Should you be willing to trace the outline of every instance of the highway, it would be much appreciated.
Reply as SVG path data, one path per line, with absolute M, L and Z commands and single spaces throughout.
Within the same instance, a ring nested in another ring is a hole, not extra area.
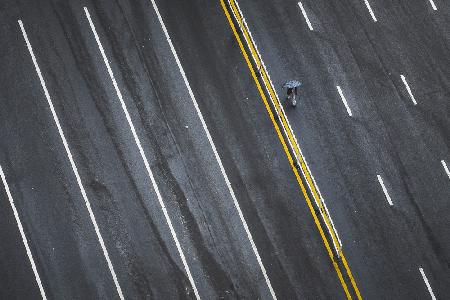
M 1 0 L 0 5 L 0 129 L 0 239 L 0 299 L 447 299 L 450 295 L 450 79 L 450 4 L 442 0 L 345 0 L 341 1 L 223 0 L 206 1 L 158 0 L 48 0 L 26 1 Z M 296 109 L 287 104 L 283 82 L 294 78 L 302 82 Z

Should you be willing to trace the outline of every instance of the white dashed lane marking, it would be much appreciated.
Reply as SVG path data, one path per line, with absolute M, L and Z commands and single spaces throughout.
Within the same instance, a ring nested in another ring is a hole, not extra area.
M 393 206 L 393 203 L 389 194 L 384 184 L 382 177 L 379 175 L 377 175 L 377 177 L 379 184 L 380 184 L 385 195 L 386 199 L 390 206 Z
M 137 134 L 120 90 L 117 83 L 109 62 L 90 15 L 88 10 L 85 6 L 84 9 L 85 13 L 103 59 L 108 71 L 111 80 L 123 110 L 131 131 L 136 144 L 156 194 L 167 223 L 179 254 L 188 277 L 197 299 L 201 299 L 200 298 L 197 288 L 186 260 L 185 256 L 169 215 L 150 167 L 145 153 L 142 147 L 141 142 Z
M 450 180 L 450 172 L 448 167 L 445 161 L 443 160 L 442 159 L 441 164 L 442 164 L 444 169 L 446 173 Z
M 400 75 L 403 82 L 411 99 L 415 106 L 416 104 L 417 106 L 417 102 L 413 94 L 409 85 L 406 80 L 405 76 L 404 75 Z
M 90 218 L 95 230 L 97 237 L 101 246 L 102 250 L 115 284 L 117 292 L 119 296 L 122 300 L 124 299 L 123 294 L 107 250 L 98 226 L 88 198 L 80 177 L 78 170 L 74 161 L 66 139 L 61 126 L 55 110 L 49 93 L 46 86 L 45 82 L 26 32 L 21 20 L 18 20 L 22 33 L 30 54 L 38 76 L 46 98 L 48 102 L 54 121 L 57 127 L 58 131 L 63 143 L 64 147 L 77 181 L 80 190 L 89 214 Z
M 368 0 L 364 0 L 365 4 L 368 9 L 371 16 L 374 22 L 377 22 L 377 18 L 376 18 L 374 13 Z
M 424 272 L 423 268 L 420 267 L 419 270 L 425 283 L 430 294 L 432 300 L 436 300 L 436 298 L 434 294 L 430 284 Z
M 310 30 L 313 31 L 313 28 L 311 23 L 304 8 L 302 3 L 300 2 L 298 2 L 298 4 L 301 10 L 303 15 Z
M 437 9 L 437 7 L 434 1 L 433 0 L 429 0 L 430 3 L 432 7 L 432 9 L 436 11 Z
M 349 116 L 352 116 L 352 113 L 350 108 L 344 95 L 342 90 L 340 86 L 336 86 L 337 89 L 343 103 L 347 111 Z
M 25 247 L 26 251 L 28 257 L 37 283 L 41 294 L 42 299 L 47 299 L 43 286 L 32 255 L 21 221 L 12 196 L 7 182 L 6 177 L 0 164 L 0 175 L 12 209 L 17 224 Z

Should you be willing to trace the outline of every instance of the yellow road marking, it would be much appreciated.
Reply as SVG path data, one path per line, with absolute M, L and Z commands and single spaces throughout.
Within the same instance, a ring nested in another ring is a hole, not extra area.
M 323 212 L 326 225 L 329 231 L 332 236 L 333 242 L 336 246 L 339 257 L 341 254 L 341 247 L 324 207 L 322 200 L 317 191 L 306 166 L 306 164 L 300 151 L 297 143 L 292 133 L 279 103 L 279 99 L 274 91 L 267 74 L 265 68 L 264 68 L 246 28 L 244 24 L 243 19 L 233 0 L 229 0 L 229 2 L 244 34 L 245 39 L 249 45 L 250 51 L 262 76 L 267 89 L 274 105 L 281 120 L 286 133 L 296 155 L 295 156 L 299 159 L 302 169 L 312 193 L 318 205 L 321 212 Z M 350 271 L 350 276 L 352 277 Z
M 234 13 L 237 17 L 242 29 L 251 53 L 263 77 L 265 86 L 266 86 L 273 101 L 275 107 L 281 119 L 283 126 L 297 158 L 300 160 L 300 164 L 304 173 L 309 186 L 311 187 L 311 192 L 319 205 L 319 209 L 323 212 L 325 212 L 322 200 L 317 191 L 307 168 L 296 141 L 288 125 L 283 112 L 280 106 L 278 97 L 277 97 L 269 80 L 265 68 L 263 68 L 262 64 L 246 28 L 244 25 L 242 17 L 233 0 L 229 0 Z M 334 243 L 338 249 L 338 256 L 341 252 L 341 247 L 330 221 L 326 213 L 324 213 L 325 222 L 331 234 Z
M 221 4 L 233 32 L 245 59 L 252 76 L 257 86 L 259 92 L 271 119 L 284 150 L 301 189 L 305 197 L 307 203 L 334 267 L 336 271 L 342 286 L 348 299 L 352 299 L 339 267 L 335 260 L 333 252 L 326 237 L 309 198 L 302 180 L 296 168 L 292 157 L 287 146 L 283 136 L 271 110 L 266 97 L 258 80 L 252 64 L 233 23 L 230 15 L 223 0 L 221 0 Z M 238 10 L 235 5 L 233 0 L 229 0 L 230 4 L 233 11 L 237 18 L 250 50 L 267 88 L 275 106 L 291 145 L 293 145 L 294 151 L 299 159 L 303 171 L 311 189 L 313 195 L 319 204 L 320 211 L 324 211 L 323 204 L 318 194 L 314 184 L 308 171 L 304 159 L 300 153 L 299 148 L 288 125 L 284 115 L 280 107 L 278 98 L 277 98 L 272 86 L 269 82 L 268 76 L 256 52 L 255 48 L 244 25 L 243 20 Z M 358 299 L 362 299 L 360 293 L 345 257 L 326 213 L 323 213 L 327 228 L 331 228 L 330 233 L 338 248 L 339 255 L 343 263 Z

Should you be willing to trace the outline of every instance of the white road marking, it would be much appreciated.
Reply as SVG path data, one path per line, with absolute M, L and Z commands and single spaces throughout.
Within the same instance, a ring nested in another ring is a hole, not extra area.
M 433 0 L 429 0 L 430 3 L 432 7 L 432 9 L 436 11 L 437 10 L 437 6 L 436 6 L 434 1 Z
M 443 160 L 441 160 L 441 162 L 445 171 L 449 178 L 450 180 L 450 172 L 448 167 L 447 166 L 446 162 Z
M 409 94 L 411 99 L 415 106 L 416 105 L 417 105 L 416 99 L 415 99 L 414 95 L 413 95 L 409 85 L 406 80 L 405 76 L 404 75 L 400 75 L 403 82 Z
M 377 18 L 376 18 L 374 13 L 368 0 L 364 0 L 365 4 L 368 9 L 371 16 L 374 22 L 377 22 Z
M 425 283 L 430 294 L 432 300 L 436 300 L 436 298 L 431 287 L 431 285 L 430 285 L 428 280 L 422 268 L 420 266 L 419 270 L 422 276 Z
M 175 59 L 187 89 L 202 125 L 212 149 L 231 196 L 250 243 L 253 251 L 257 259 L 260 268 L 273 299 L 277 299 L 266 270 L 264 266 L 253 238 L 237 199 L 221 160 L 206 123 L 197 102 L 179 58 L 168 32 L 158 8 L 156 4 L 155 0 L 150 0 L 152 4 L 165 35 L 170 48 Z
M 320 212 L 323 220 L 325 220 L 324 214 L 327 215 L 331 223 L 332 228 L 330 229 L 326 221 L 328 231 L 332 234 L 331 231 L 333 231 L 338 241 L 339 245 L 337 245 L 333 238 L 333 244 L 336 252 L 339 257 L 340 251 L 337 249 L 342 247 L 342 243 L 339 236 L 331 216 L 327 207 L 326 202 L 322 195 L 313 175 L 305 158 L 300 147 L 297 147 L 299 151 L 300 155 L 304 162 L 307 170 L 312 180 L 313 184 L 316 188 L 318 194 L 322 204 L 325 209 L 325 214 L 321 209 Z M 272 87 L 274 86 L 267 68 L 263 60 L 256 44 L 253 37 L 249 27 L 244 17 L 237 0 L 233 1 L 236 5 L 239 12 L 242 17 L 242 21 L 245 26 L 256 51 L 258 56 L 258 58 L 266 72 L 269 82 Z M 295 143 L 298 145 L 298 142 L 288 118 L 282 105 L 280 104 L 279 106 L 284 116 L 289 129 L 292 134 Z M 273 99 L 268 86 L 266 85 L 266 81 L 263 81 L 266 89 L 269 95 L 269 97 L 273 105 L 275 106 L 275 101 L 280 102 L 278 95 L 274 92 L 276 99 Z M 300 166 L 300 160 L 295 151 L 294 150 L 294 155 L 297 162 Z M 320 208 L 319 201 L 316 197 L 313 197 L 316 204 L 316 206 Z M 281 123 L 282 128 L 286 135 L 287 135 L 284 123 Z M 309 190 L 312 191 L 312 188 L 308 180 L 307 182 L 306 180 Z M 287 140 L 290 146 L 293 150 L 293 146 L 290 139 Z M 301 172 L 306 179 L 306 175 L 302 167 Z M 236 21 L 237 19 L 234 10 L 232 10 L 233 16 L 234 14 Z M 277 116 L 279 116 L 277 109 L 276 112 Z M 240 27 L 240 23 L 238 22 L 238 23 Z
M 345 97 L 340 86 L 336 86 L 339 94 L 345 106 L 349 116 L 352 116 L 352 113 Z
M 388 203 L 389 203 L 392 207 L 393 203 L 389 194 L 384 184 L 382 177 L 379 175 L 377 175 L 378 180 L 386 197 Z
M 0 175 L 4 185 L 11 207 L 23 241 L 26 251 L 28 257 L 37 283 L 41 294 L 42 299 L 47 299 L 43 286 L 32 255 L 22 224 L 12 196 L 4 173 L 0 164 Z
M 46 98 L 47 100 L 60 136 L 62 141 L 75 176 L 83 198 L 85 202 L 89 215 L 94 227 L 97 236 L 102 249 L 109 268 L 110 272 L 112 276 L 120 299 L 124 299 L 121 288 L 117 279 L 117 277 L 110 259 L 97 223 L 88 198 L 76 166 L 71 152 L 61 126 L 55 110 L 49 93 L 46 86 L 43 76 L 39 67 L 31 45 L 29 41 L 28 37 L 23 24 L 21 20 L 18 20 L 24 38 L 26 43 L 38 76 Z
M 133 124 L 121 92 L 119 88 L 100 40 L 90 15 L 88 9 L 84 6 L 85 13 L 94 36 L 111 79 L 118 98 L 120 102 L 135 141 L 149 177 L 151 181 L 159 202 L 177 249 L 181 258 L 182 262 L 197 299 L 201 299 L 187 262 L 171 220 L 161 195 L 153 174 L 149 165 L 147 158 Z
M 306 12 L 304 8 L 302 3 L 300 2 L 298 2 L 298 4 L 306 21 L 308 26 L 311 31 L 313 31 L 313 29 L 312 24 L 311 24 Z

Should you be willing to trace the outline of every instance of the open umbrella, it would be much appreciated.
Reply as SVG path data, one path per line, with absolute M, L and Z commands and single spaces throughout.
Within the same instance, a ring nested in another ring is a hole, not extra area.
M 296 80 L 289 80 L 284 83 L 283 88 L 295 88 L 301 86 L 301 82 L 300 82 Z

